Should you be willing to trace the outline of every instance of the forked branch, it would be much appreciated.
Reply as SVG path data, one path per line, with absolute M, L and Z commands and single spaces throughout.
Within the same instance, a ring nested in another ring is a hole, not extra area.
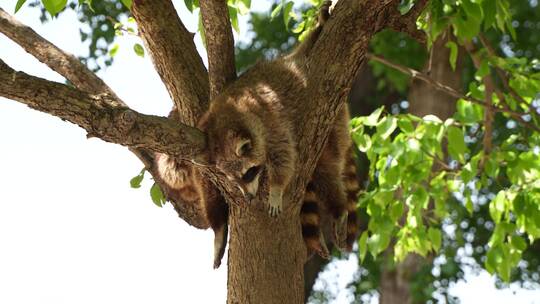
M 23 48 L 27 52 L 46 65 L 63 76 L 79 89 L 87 92 L 96 94 L 105 93 L 110 94 L 112 97 L 117 98 L 115 94 L 96 74 L 91 71 L 74 56 L 62 50 L 47 40 L 42 37 L 29 27 L 21 23 L 0 8 L 0 32 L 5 35 Z

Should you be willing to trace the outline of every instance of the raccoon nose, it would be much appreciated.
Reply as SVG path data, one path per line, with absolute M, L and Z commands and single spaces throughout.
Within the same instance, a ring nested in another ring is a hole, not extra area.
M 249 168 L 242 177 L 242 181 L 249 183 L 253 181 L 259 173 L 261 169 L 261 166 L 255 166 L 250 168 Z

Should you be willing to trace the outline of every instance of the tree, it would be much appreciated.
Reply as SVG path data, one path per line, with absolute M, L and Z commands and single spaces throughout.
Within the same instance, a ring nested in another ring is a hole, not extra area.
M 169 1 L 161 1 L 150 4 L 135 0 L 131 9 L 145 44 L 174 102 L 181 124 L 168 119 L 143 115 L 127 108 L 99 79 L 76 60 L 26 29 L 2 11 L 0 30 L 48 65 L 67 78 L 76 88 L 48 82 L 12 70 L 2 62 L 2 82 L 0 94 L 78 124 L 88 131 L 89 135 L 130 147 L 141 159 L 150 173 L 154 171 L 151 151 L 170 154 L 190 160 L 205 152 L 204 134 L 191 126 L 206 108 L 209 100 L 235 79 L 231 27 L 225 3 L 201 2 L 202 25 L 207 41 L 209 69 L 207 74 L 201 60 L 196 54 L 190 34 L 184 29 Z M 214 179 L 228 196 L 231 209 L 231 236 L 229 258 L 229 303 L 246 302 L 254 298 L 261 302 L 273 302 L 281 298 L 294 303 L 302 301 L 303 244 L 299 236 L 297 211 L 303 188 L 317 158 L 336 112 L 350 89 L 364 58 L 371 37 L 386 26 L 407 33 L 419 40 L 426 40 L 413 24 L 427 2 L 407 3 L 398 6 L 398 2 L 374 3 L 358 1 L 339 1 L 308 59 L 304 72 L 310 84 L 315 83 L 310 95 L 311 104 L 294 96 L 286 96 L 306 105 L 305 111 L 297 120 L 318 127 L 303 130 L 301 136 L 301 169 L 289 196 L 292 208 L 276 220 L 271 220 L 258 207 L 233 204 L 244 201 L 226 181 L 214 175 Z M 501 94 L 506 96 L 507 105 L 491 100 L 483 102 L 481 92 L 472 92 L 471 97 L 443 85 L 440 81 L 375 55 L 370 58 L 421 80 L 455 98 L 461 98 L 457 124 L 445 122 L 443 134 L 420 142 L 429 152 L 407 154 L 408 159 L 429 159 L 420 169 L 419 175 L 402 175 L 408 163 L 389 166 L 400 174 L 386 172 L 381 165 L 393 159 L 386 149 L 403 146 L 399 132 L 411 134 L 423 130 L 441 129 L 442 124 L 430 118 L 426 120 L 405 116 L 380 118 L 381 111 L 353 121 L 355 140 L 362 151 L 367 153 L 372 165 L 370 175 L 375 185 L 361 202 L 372 218 L 369 227 L 360 240 L 360 254 L 363 260 L 368 248 L 374 257 L 386 248 L 397 235 L 395 251 L 402 258 L 411 251 L 424 255 L 441 245 L 441 231 L 429 225 L 412 226 L 408 216 L 401 230 L 389 229 L 388 219 L 408 215 L 421 224 L 425 198 L 448 197 L 449 192 L 459 192 L 459 185 L 477 176 L 484 177 L 482 169 L 487 168 L 492 145 L 491 135 L 484 136 L 485 149 L 470 160 L 469 150 L 463 142 L 464 130 L 474 123 L 483 123 L 486 134 L 490 134 L 494 111 L 512 117 L 523 124 L 535 126 L 537 117 L 523 106 L 535 104 L 531 96 L 538 82 L 537 77 L 528 70 L 522 70 L 508 82 L 505 70 L 525 69 L 529 61 L 514 62 L 491 55 L 493 71 L 500 72 Z M 422 20 L 430 45 L 446 27 L 452 27 L 459 40 L 447 44 L 450 50 L 450 62 L 455 65 L 457 44 L 468 46 L 473 58 L 482 58 L 474 52 L 470 39 L 479 35 L 480 26 L 488 30 L 495 24 L 502 30 L 513 31 L 508 24 L 508 5 L 489 1 L 479 4 L 466 1 L 451 3 L 432 1 Z M 510 207 L 495 207 L 492 216 L 503 221 L 505 228 L 496 235 L 499 239 L 494 245 L 487 268 L 505 275 L 516 264 L 523 249 L 522 234 L 515 234 L 511 213 L 518 212 Z M 462 164 L 454 171 L 459 180 L 438 175 L 436 179 L 427 178 L 434 162 L 446 163 L 436 148 L 444 136 L 457 150 L 448 151 L 453 159 Z M 189 223 L 200 228 L 207 227 L 199 208 L 172 201 L 179 214 Z M 534 209 L 537 184 L 511 179 L 511 184 L 532 190 L 524 205 Z M 535 219 L 537 214 L 526 214 L 521 224 L 532 243 L 537 237 L 537 228 L 526 218 Z M 477 69 L 485 87 L 495 89 L 483 63 L 478 60 Z M 423 193 L 418 185 L 440 181 L 437 185 L 438 192 Z M 434 200 L 438 218 L 445 216 L 445 200 Z M 511 255 L 510 263 L 497 264 L 500 257 Z M 41 42 L 43 53 L 31 47 L 37 41 Z M 516 196 L 503 194 L 500 200 L 511 201 Z M 534 161 L 524 153 L 525 163 L 536 166 Z M 419 242 L 404 243 L 404 232 L 408 237 Z M 408 212 L 401 207 L 401 199 L 407 201 Z M 59 8 L 45 7 L 54 14 L 64 7 Z M 376 125 L 376 133 L 362 132 Z M 537 135 L 533 133 L 531 144 L 535 144 Z M 533 116 L 528 120 L 522 117 L 527 114 Z M 468 210 L 475 205 L 467 203 Z M 480 104 L 485 110 L 473 104 Z

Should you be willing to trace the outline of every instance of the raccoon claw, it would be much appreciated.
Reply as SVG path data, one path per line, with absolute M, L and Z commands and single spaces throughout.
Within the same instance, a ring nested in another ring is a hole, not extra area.
M 273 217 L 277 216 L 281 213 L 282 209 L 282 191 L 276 190 L 271 188 L 270 190 L 268 202 L 269 208 L 269 215 Z
M 281 207 L 277 207 L 271 206 L 269 208 L 269 215 L 272 217 L 277 217 L 281 212 Z
M 319 239 L 319 248 L 317 248 L 316 252 L 321 258 L 329 260 L 330 258 L 330 253 L 326 245 L 326 242 L 322 233 L 321 231 Z
M 346 243 L 347 235 L 347 224 L 348 214 L 349 213 L 345 212 L 339 217 L 340 218 L 334 219 L 334 234 L 335 244 L 341 252 L 347 249 L 347 241 Z

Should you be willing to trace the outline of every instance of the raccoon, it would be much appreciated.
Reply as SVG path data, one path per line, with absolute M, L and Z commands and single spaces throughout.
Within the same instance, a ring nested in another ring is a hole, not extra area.
M 291 133 L 292 129 L 286 118 L 281 115 L 279 109 L 281 105 L 272 103 L 278 99 L 272 98 L 271 93 L 260 88 L 253 91 L 229 92 L 213 102 L 208 110 L 201 120 L 201 129 L 207 133 L 210 163 L 225 174 L 227 178 L 237 184 L 241 192 L 250 200 L 258 195 L 260 175 L 265 171 L 269 180 L 268 208 L 270 215 L 277 216 L 282 210 L 283 194 L 293 173 L 296 159 L 296 148 Z
M 295 170 L 297 152 L 294 120 L 302 110 L 301 105 L 282 98 L 280 92 L 286 91 L 297 96 L 307 96 L 305 80 L 297 65 L 313 45 L 324 21 L 328 16 L 329 0 L 323 4 L 323 19 L 319 18 L 319 26 L 294 53 L 271 62 L 260 62 L 257 69 L 249 70 L 212 102 L 208 110 L 199 121 L 198 127 L 207 133 L 208 162 L 224 173 L 226 177 L 237 185 L 246 198 L 253 199 L 259 195 L 259 185 L 263 174 L 267 177 L 269 188 L 267 202 L 270 215 L 275 216 L 281 212 L 284 192 Z M 347 216 L 353 208 L 348 208 L 346 188 L 343 181 L 346 153 L 350 145 L 348 130 L 348 112 L 345 106 L 338 116 L 315 170 L 307 191 L 301 217 L 307 247 L 325 257 L 329 256 L 320 227 L 320 214 L 325 211 L 331 215 L 333 226 L 333 241 L 339 249 L 348 249 L 347 241 L 349 232 Z M 178 164 L 173 159 L 159 157 L 157 163 L 160 177 L 182 197 L 187 201 L 202 205 L 208 222 L 215 234 L 214 267 L 219 267 L 227 239 L 227 223 L 228 211 L 227 204 L 217 189 L 196 169 Z M 172 169 L 180 172 L 171 173 Z

